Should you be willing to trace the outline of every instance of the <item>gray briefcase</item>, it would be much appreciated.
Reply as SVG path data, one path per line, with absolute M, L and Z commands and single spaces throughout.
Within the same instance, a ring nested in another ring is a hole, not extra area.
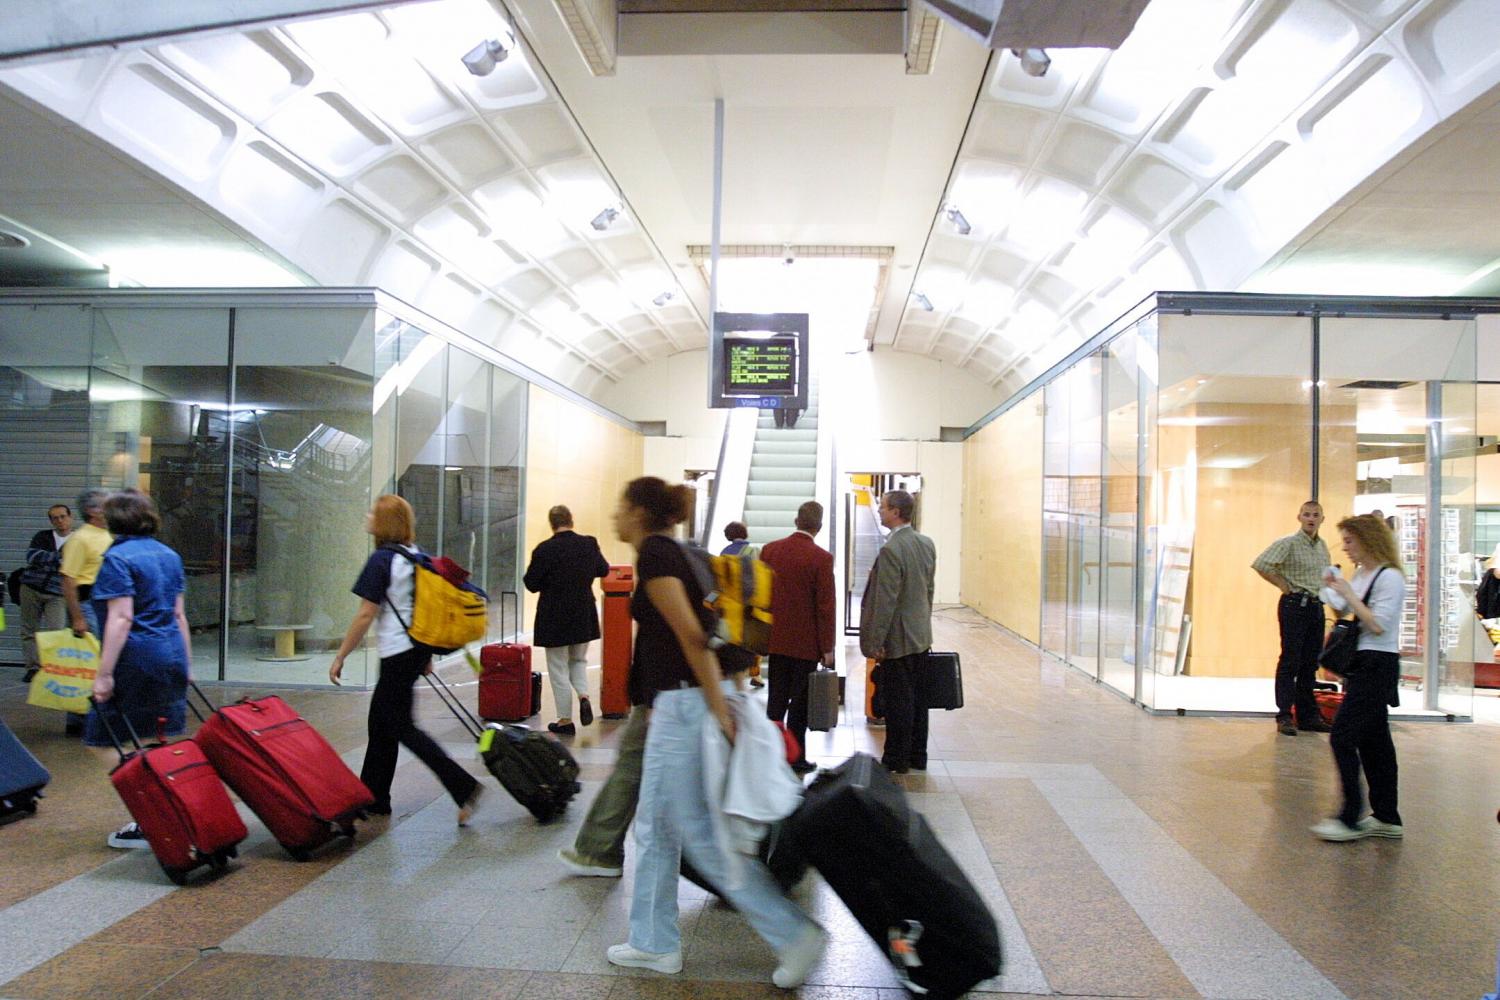
M 839 677 L 835 670 L 829 669 L 816 669 L 808 676 L 808 728 L 817 731 L 828 731 L 836 727 L 839 716 Z

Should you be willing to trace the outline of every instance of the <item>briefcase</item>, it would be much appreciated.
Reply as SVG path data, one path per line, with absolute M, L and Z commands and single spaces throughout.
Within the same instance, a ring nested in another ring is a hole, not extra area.
M 952 710 L 962 708 L 964 703 L 960 658 L 957 652 L 935 652 L 928 652 L 924 680 L 925 702 L 928 709 Z

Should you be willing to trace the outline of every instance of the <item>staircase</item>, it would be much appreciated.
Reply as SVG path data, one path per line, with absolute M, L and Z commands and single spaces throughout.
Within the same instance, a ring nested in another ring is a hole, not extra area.
M 754 441 L 743 519 L 748 529 L 748 541 L 757 547 L 793 532 L 796 512 L 801 503 L 816 498 L 817 441 L 818 437 L 818 383 L 815 376 L 809 383 L 808 408 L 801 413 L 795 428 L 785 429 L 775 427 L 773 410 L 761 410 Z

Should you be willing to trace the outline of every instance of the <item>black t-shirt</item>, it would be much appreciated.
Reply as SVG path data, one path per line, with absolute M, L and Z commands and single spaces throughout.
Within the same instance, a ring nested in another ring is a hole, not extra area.
M 631 599 L 631 614 L 638 625 L 629 682 L 632 703 L 650 705 L 658 691 L 680 688 L 685 682 L 689 687 L 699 685 L 674 633 L 648 596 L 645 585 L 653 578 L 675 577 L 683 581 L 690 604 L 697 613 L 706 635 L 711 633 L 715 623 L 713 611 L 703 606 L 704 593 L 680 544 L 666 535 L 650 535 L 643 543 L 638 554 L 636 574 L 637 583 Z

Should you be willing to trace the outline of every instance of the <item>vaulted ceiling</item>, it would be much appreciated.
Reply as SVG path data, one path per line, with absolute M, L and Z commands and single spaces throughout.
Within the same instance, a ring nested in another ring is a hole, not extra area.
M 764 14 L 758 51 L 730 52 L 685 35 L 677 55 L 619 55 L 610 74 L 596 76 L 554 0 L 437 0 L 247 32 L 190 38 L 0 70 L 0 226 L 30 239 L 28 272 L 0 249 L 0 277 L 45 281 L 69 254 L 145 284 L 310 282 L 379 285 L 591 396 L 640 365 L 706 343 L 707 292 L 692 249 L 710 241 L 713 99 L 725 101 L 724 241 L 732 246 L 880 257 L 884 266 L 870 331 L 876 346 L 934 356 L 1004 390 L 1017 389 L 1150 290 L 1304 283 L 1324 260 L 1353 272 L 1378 256 L 1393 283 L 1419 266 L 1448 277 L 1412 292 L 1481 291 L 1500 257 L 1500 199 L 1493 198 L 1500 49 L 1493 45 L 1494 0 L 1154 0 L 1120 50 L 1053 50 L 1051 70 L 1039 79 L 945 25 L 928 44 L 928 72 L 912 72 L 904 55 L 810 36 L 795 21 Z M 456 58 L 478 41 L 515 32 L 521 43 L 489 76 L 471 76 Z M 1401 208 L 1413 200 L 1440 216 L 1462 199 L 1463 237 L 1446 241 L 1439 225 Z

